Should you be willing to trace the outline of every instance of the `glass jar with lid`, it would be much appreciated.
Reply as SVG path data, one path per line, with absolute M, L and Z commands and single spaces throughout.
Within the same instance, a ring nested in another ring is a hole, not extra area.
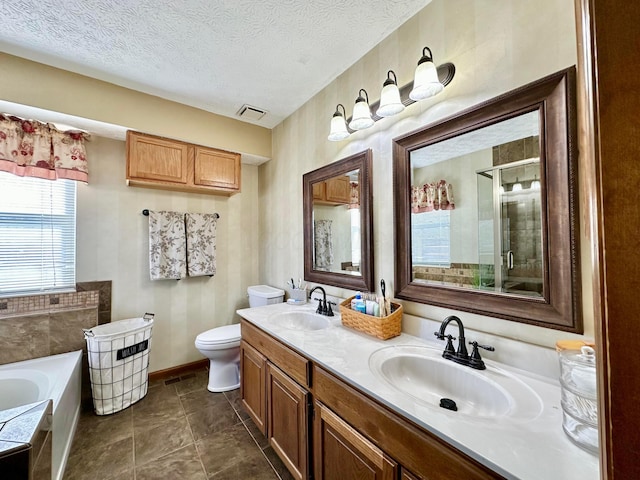
M 596 370 L 594 345 L 579 341 L 557 342 L 560 366 L 561 404 L 563 412 L 563 429 L 570 439 L 578 446 L 594 454 L 598 454 L 598 422 Z

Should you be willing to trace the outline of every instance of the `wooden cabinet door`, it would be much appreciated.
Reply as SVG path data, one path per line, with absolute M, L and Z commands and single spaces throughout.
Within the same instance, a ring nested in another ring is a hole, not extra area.
M 127 178 L 149 180 L 179 184 L 186 184 L 188 179 L 188 145 L 184 143 L 129 131 L 127 135 L 128 152 L 127 161 Z
M 325 198 L 325 182 L 318 182 L 313 184 L 312 185 L 313 199 L 316 200 L 324 200 Z
M 267 435 L 271 446 L 281 459 L 296 480 L 309 479 L 309 430 L 308 425 L 309 393 L 272 364 L 267 361 L 267 388 L 268 422 Z
M 240 154 L 201 147 L 195 147 L 194 168 L 194 185 L 207 186 L 229 190 L 240 190 L 241 174 L 241 169 Z
M 266 358 L 243 340 L 241 346 L 241 400 L 244 408 L 261 432 L 266 435 L 266 398 L 265 394 L 266 364 Z
M 403 468 L 401 470 L 401 480 L 420 480 L 418 477 L 414 475 L 410 472 Z
M 315 405 L 314 440 L 314 464 L 315 478 L 319 480 L 342 480 L 347 479 L 370 480 L 395 480 L 398 475 L 398 465 L 378 448 L 329 409 L 316 400 Z
M 332 178 L 325 182 L 325 197 L 328 202 L 333 202 L 341 204 L 348 204 L 350 200 L 350 186 L 349 177 L 345 176 L 338 177 Z

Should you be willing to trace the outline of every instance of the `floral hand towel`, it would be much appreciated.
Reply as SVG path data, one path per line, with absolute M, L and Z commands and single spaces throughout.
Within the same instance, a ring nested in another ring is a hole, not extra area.
M 315 268 L 320 269 L 330 269 L 330 268 L 334 262 L 332 238 L 332 220 L 317 220 L 314 222 L 315 256 Z
M 149 244 L 150 276 L 151 280 L 172 279 L 180 279 L 185 277 L 187 272 L 186 263 L 186 243 L 184 214 L 179 212 L 163 211 L 149 211 Z
M 185 213 L 187 244 L 187 268 L 189 276 L 202 276 L 206 275 L 213 276 L 216 272 L 216 226 L 218 214 L 196 213 Z

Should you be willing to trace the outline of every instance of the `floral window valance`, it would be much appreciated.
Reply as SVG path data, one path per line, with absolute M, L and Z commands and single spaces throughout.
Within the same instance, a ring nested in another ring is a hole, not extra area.
M 51 124 L 47 124 L 34 120 L 26 120 L 15 116 L 0 114 L 0 170 L 20 176 L 27 176 L 54 180 L 60 178 L 88 182 L 88 169 L 84 142 L 90 138 L 87 133 L 77 130 L 61 131 Z
M 443 180 L 436 183 L 427 183 L 421 186 L 412 186 L 411 209 L 412 213 L 421 213 L 436 210 L 451 210 L 455 209 L 455 205 L 453 195 L 453 189 L 452 185 Z

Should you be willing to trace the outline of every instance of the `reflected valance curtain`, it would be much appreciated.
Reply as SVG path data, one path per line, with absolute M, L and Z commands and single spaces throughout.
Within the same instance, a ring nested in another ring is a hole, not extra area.
M 75 130 L 63 131 L 57 129 L 54 125 L 32 120 L 26 120 L 10 115 L 0 114 L 0 170 L 20 176 L 26 176 L 54 180 L 60 178 L 88 182 L 88 169 L 84 142 L 90 138 L 87 133 Z
M 350 198 L 349 202 L 348 209 L 356 209 L 360 208 L 360 203 L 359 186 L 358 182 L 350 182 Z
M 412 213 L 421 213 L 436 210 L 451 210 L 455 209 L 455 205 L 453 195 L 453 189 L 452 185 L 444 180 L 434 183 L 427 183 L 421 186 L 412 186 L 411 207 Z

